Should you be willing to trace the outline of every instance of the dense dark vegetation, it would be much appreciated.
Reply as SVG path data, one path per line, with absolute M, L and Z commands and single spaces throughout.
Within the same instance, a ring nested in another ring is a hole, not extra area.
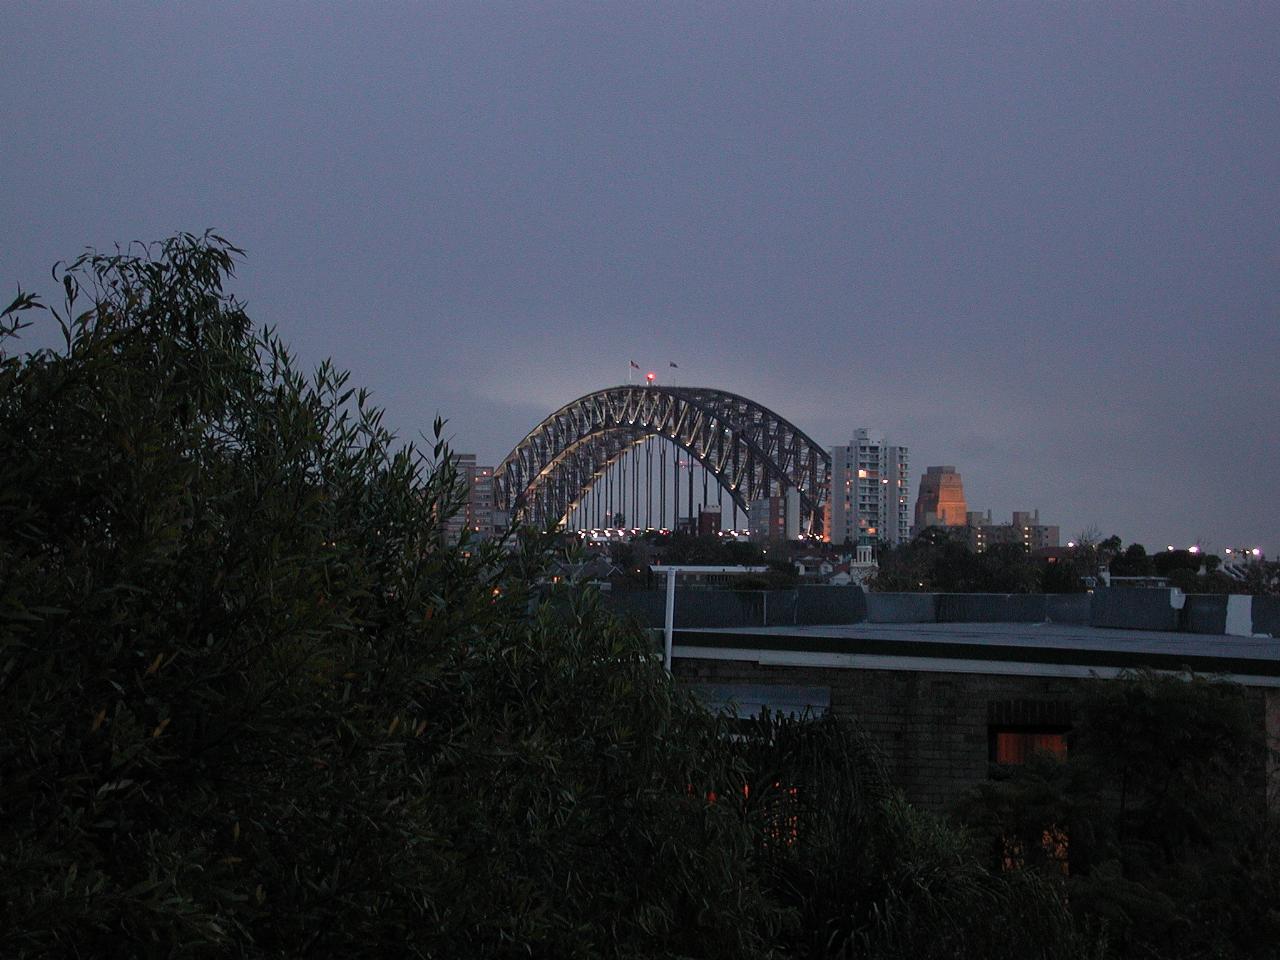
M 1280 954 L 1280 837 L 1264 774 L 1270 757 L 1261 735 L 1263 704 L 1230 685 L 1197 678 L 1143 673 L 1118 681 L 1094 681 L 1073 722 L 1066 759 L 1042 755 L 1026 765 L 1003 769 L 965 800 L 960 814 L 998 857 L 1009 857 L 1049 875 L 1069 872 L 1065 890 L 1076 914 L 1105 922 L 1116 955 L 1139 957 L 1273 957 Z
M 961 535 L 941 528 L 931 528 L 910 542 L 897 547 L 882 544 L 879 554 L 879 569 L 871 584 L 873 589 L 884 591 L 970 592 L 981 593 L 1034 593 L 1044 589 L 1050 592 L 1071 592 L 1084 589 L 1074 568 L 1059 589 L 1054 591 L 1055 580 L 1046 585 L 1040 567 L 1030 559 L 1021 544 L 996 544 L 981 553 L 973 552 Z
M 1136 543 L 1123 547 L 1119 536 L 1096 542 L 1084 537 L 1067 548 L 1065 555 L 1038 560 L 1017 543 L 995 543 L 979 554 L 970 548 L 965 528 L 930 527 L 918 534 L 912 541 L 897 546 L 882 542 L 878 550 L 879 569 L 869 584 L 874 590 L 915 592 L 1072 593 L 1086 591 L 1085 577 L 1099 579 L 1103 571 L 1120 578 L 1159 577 L 1187 593 L 1234 593 L 1275 596 L 1280 590 L 1280 564 L 1270 560 L 1250 564 L 1243 579 L 1234 579 L 1220 571 L 1220 557 L 1189 550 L 1165 550 L 1148 556 L 1144 546 Z
M 442 523 L 458 506 L 458 485 L 437 425 L 427 451 L 396 445 L 368 400 L 328 364 L 303 376 L 273 332 L 258 332 L 224 285 L 239 252 L 216 236 L 181 236 L 146 249 L 82 257 L 59 272 L 66 298 L 56 309 L 21 294 L 2 317 L 0 366 L 0 955 L 158 956 L 1081 957 L 1100 955 L 1113 928 L 1141 944 L 1103 908 L 1071 914 L 1054 871 L 997 871 L 983 844 L 904 803 L 886 779 L 873 747 L 845 723 L 710 718 L 672 687 L 641 635 L 602 611 L 594 594 L 547 582 L 553 542 L 530 532 L 511 544 L 447 546 Z M 60 328 L 60 349 L 16 353 L 17 335 L 28 320 Z

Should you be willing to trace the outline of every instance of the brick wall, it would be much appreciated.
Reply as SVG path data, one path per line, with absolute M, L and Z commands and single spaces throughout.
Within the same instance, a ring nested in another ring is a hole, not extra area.
M 859 670 L 762 665 L 745 661 L 678 659 L 673 667 L 678 683 L 719 683 L 784 684 L 830 687 L 832 712 L 854 720 L 872 735 L 883 751 L 890 776 L 913 804 L 944 813 L 966 789 L 989 776 L 989 728 L 991 724 L 1069 724 L 1071 704 L 1084 682 L 1078 679 L 911 671 Z M 1256 700 L 1260 732 L 1280 733 L 1280 692 L 1255 689 L 1249 695 Z

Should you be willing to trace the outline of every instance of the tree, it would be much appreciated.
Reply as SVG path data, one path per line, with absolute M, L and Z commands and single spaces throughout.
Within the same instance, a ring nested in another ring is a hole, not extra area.
M 666 535 L 651 534 L 650 539 L 663 550 L 663 562 L 675 564 L 738 565 L 760 565 L 764 559 L 761 547 L 751 542 L 726 539 L 710 534 L 700 535 L 684 532 L 674 532 Z
M 1061 877 L 1060 851 L 1069 852 L 1069 903 L 1084 920 L 1105 923 L 1117 955 L 1140 957 L 1270 957 L 1280 937 L 1280 916 L 1273 907 L 1280 892 L 1280 845 L 1266 795 L 1267 750 L 1260 707 L 1238 686 L 1191 676 L 1169 676 L 1143 672 L 1112 681 L 1093 681 L 1069 738 L 1067 760 L 1045 755 L 1024 766 L 996 770 L 997 778 L 981 785 L 960 809 L 961 818 L 986 838 L 991 850 L 1016 851 L 1029 865 Z
M 1019 543 L 992 544 L 974 557 L 973 568 L 957 587 L 962 592 L 1021 593 L 1039 592 L 1040 586 L 1040 575 L 1024 547 Z
M 1060 559 L 1055 562 L 1046 564 L 1041 573 L 1041 591 L 1045 593 L 1080 593 L 1085 592 L 1086 588 L 1081 578 L 1078 565 L 1073 560 L 1065 559 Z
M 593 590 L 547 583 L 554 540 L 523 530 L 510 543 L 445 545 L 444 522 L 460 507 L 461 485 L 437 423 L 429 452 L 397 445 L 366 396 L 328 363 L 306 378 L 272 332 L 255 333 L 242 305 L 222 290 L 240 252 L 219 237 L 183 235 L 146 248 L 79 258 L 63 271 L 65 302 L 45 315 L 62 328 L 64 349 L 8 353 L 39 300 L 21 293 L 0 320 L 0 739 L 0 955 L 735 957 L 861 952 L 874 957 L 1012 953 L 1048 930 L 1058 956 L 1081 956 L 1080 939 L 1050 885 L 1022 887 L 985 872 L 956 834 L 854 776 L 875 765 L 854 737 L 840 724 L 747 732 L 705 712 L 675 688 L 642 634 L 606 614 Z M 762 765 L 805 785 L 806 839 L 784 853 Z M 749 806 L 710 799 L 747 784 L 762 785 Z
M 1122 553 L 1114 556 L 1109 565 L 1111 575 L 1117 577 L 1141 577 L 1154 575 L 1154 565 L 1142 544 L 1132 543 Z
M 780 940 L 789 955 L 814 957 L 929 958 L 1085 958 L 1099 955 L 1100 945 L 1094 932 L 1070 919 L 1057 880 L 1028 873 L 1000 874 L 989 871 L 968 837 L 936 817 L 911 808 L 890 784 L 871 738 L 836 716 L 800 719 L 767 713 L 739 725 L 739 777 L 719 800 L 738 804 L 755 827 L 761 870 L 769 885 L 800 919 Z
M 628 573 L 634 568 L 637 553 L 634 544 L 622 541 L 617 541 L 609 544 L 607 549 L 611 562 Z
M 964 534 L 935 526 L 924 531 L 907 545 L 881 548 L 878 573 L 871 580 L 871 588 L 878 591 L 914 591 L 1024 593 L 1039 590 L 1040 574 L 1020 544 L 994 544 L 982 553 L 971 552 Z
M 1260 561 L 1247 565 L 1244 583 L 1244 592 L 1257 596 L 1280 596 L 1280 561 Z
M 1193 575 L 1197 573 L 1203 565 L 1203 559 L 1199 553 L 1183 549 L 1159 552 L 1150 558 L 1153 571 L 1157 576 L 1168 577 L 1175 571 L 1185 571 Z
M 956 583 L 963 581 L 972 565 L 974 556 L 960 536 L 944 528 L 934 527 L 927 529 L 907 544 L 893 545 L 882 541 L 878 550 L 878 570 L 868 583 L 873 590 L 887 592 L 954 591 Z
M 1097 547 L 1099 561 L 1105 566 L 1122 551 L 1122 541 L 1119 536 L 1114 534 L 1099 543 Z
M 439 434 L 427 456 L 395 444 L 365 394 L 327 363 L 305 378 L 272 332 L 255 333 L 241 305 L 222 290 L 240 252 L 217 236 L 181 236 L 145 249 L 82 257 L 61 272 L 66 302 L 44 314 L 63 330 L 64 349 L 0 355 L 0 904 L 0 952 L 7 956 L 203 953 L 222 955 L 763 955 L 787 917 L 758 880 L 749 828 L 737 815 L 690 795 L 688 786 L 729 776 L 723 727 L 675 692 L 641 635 L 607 616 L 590 593 L 538 594 L 547 544 L 525 535 L 510 554 L 484 544 L 444 547 L 442 522 L 459 507 L 459 484 Z M 42 304 L 22 294 L 4 315 L 5 350 Z

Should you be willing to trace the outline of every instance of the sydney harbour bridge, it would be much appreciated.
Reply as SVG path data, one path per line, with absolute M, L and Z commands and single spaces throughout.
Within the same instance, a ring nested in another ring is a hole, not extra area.
M 754 500 L 798 491 L 802 530 L 820 531 L 831 466 L 829 454 L 795 425 L 765 407 L 739 395 L 712 388 L 648 385 L 618 386 L 591 392 L 554 411 L 528 433 L 494 471 L 494 506 L 516 520 L 541 526 L 556 524 L 579 529 L 617 526 L 675 528 L 698 516 L 694 509 L 723 509 L 735 528 Z

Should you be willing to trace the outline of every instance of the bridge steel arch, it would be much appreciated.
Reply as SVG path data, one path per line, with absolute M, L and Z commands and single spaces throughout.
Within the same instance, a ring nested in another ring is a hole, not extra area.
M 626 452 L 656 436 L 671 441 L 700 462 L 746 514 L 751 500 L 781 494 L 790 486 L 799 490 L 802 523 L 810 532 L 820 531 L 831 466 L 829 454 L 795 425 L 765 407 L 742 396 L 711 388 L 644 385 L 611 387 L 582 396 L 549 415 L 518 444 L 494 471 L 495 508 L 509 512 L 513 520 L 541 525 L 566 520 L 588 489 Z

